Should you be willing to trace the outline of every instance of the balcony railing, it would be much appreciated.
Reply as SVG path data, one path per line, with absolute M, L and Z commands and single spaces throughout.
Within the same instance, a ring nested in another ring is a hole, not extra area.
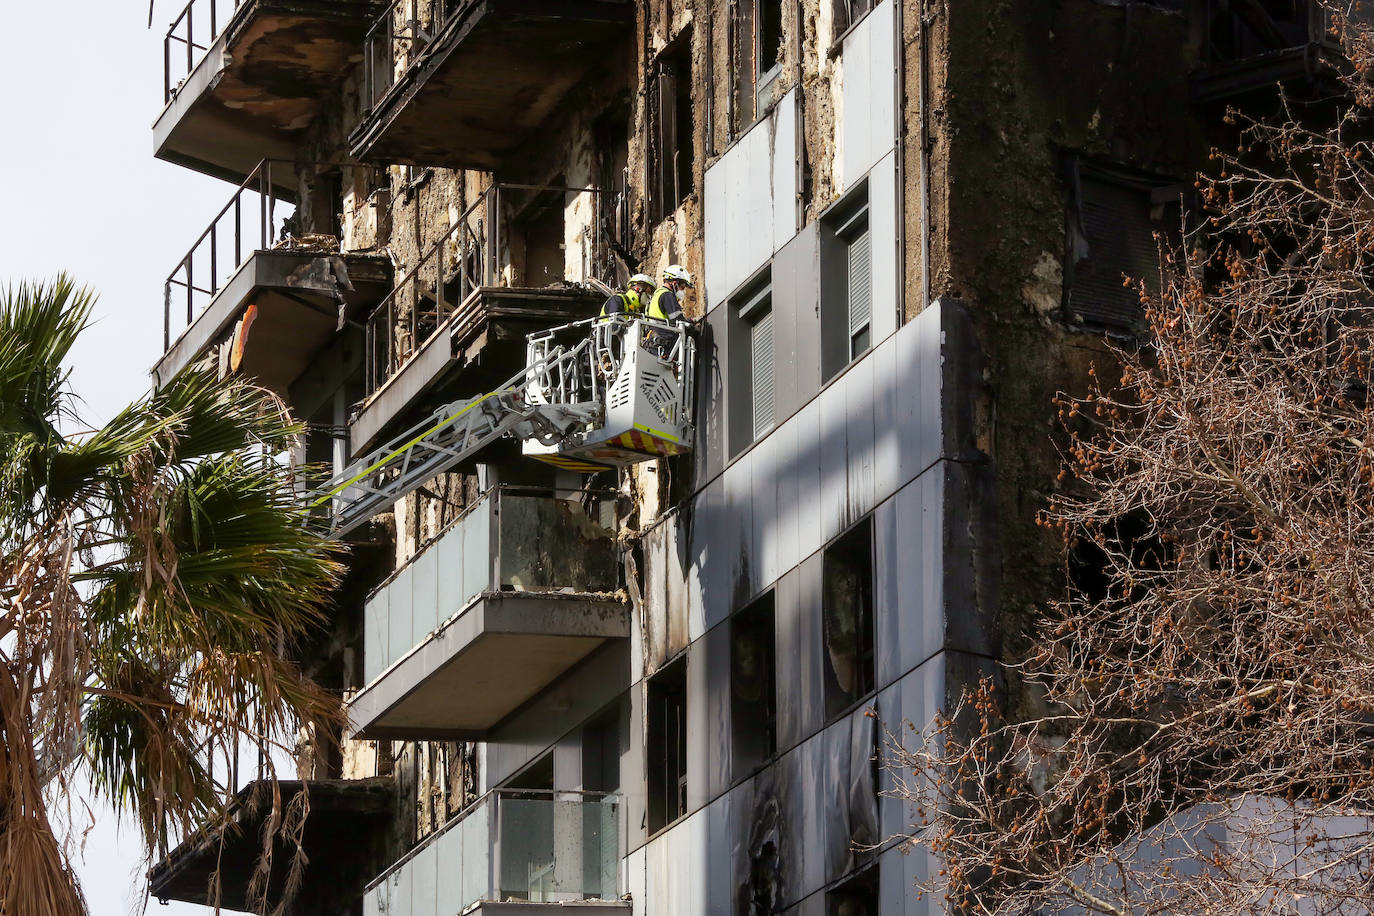
M 445 620 L 483 592 L 549 592 L 567 590 L 590 593 L 612 592 L 618 587 L 619 569 L 612 529 L 613 491 L 561 491 L 557 498 L 548 490 L 499 486 L 488 491 L 373 593 L 364 609 L 365 682 L 370 682 L 419 644 Z
M 367 394 L 372 394 L 401 369 L 439 329 L 452 319 L 475 291 L 489 287 L 540 288 L 565 279 L 566 272 L 580 272 L 573 280 L 611 274 L 599 189 L 510 184 L 496 184 L 487 189 L 419 259 L 374 310 L 367 321 Z M 561 213 L 558 256 L 566 259 L 541 277 L 532 266 L 527 244 L 525 269 L 517 271 L 509 262 L 511 231 L 507 208 L 523 197 L 528 209 L 557 208 Z M 564 241 L 575 235 L 584 239 L 580 265 L 569 265 Z M 569 232 L 569 227 L 583 227 L 580 233 Z
M 279 160 L 262 160 L 236 190 L 168 276 L 164 285 L 164 351 L 179 333 L 194 322 L 196 316 L 254 252 L 271 248 L 290 235 L 297 205 L 279 197 L 279 188 L 293 184 L 295 170 L 300 167 L 346 167 L 331 163 L 296 163 Z
M 233 16 L 236 10 L 249 0 L 190 0 L 169 28 L 164 41 L 164 103 L 170 101 L 184 80 L 190 75 Z
M 432 0 L 423 11 L 418 0 L 394 0 L 369 28 L 365 41 L 364 58 L 364 97 L 369 108 L 375 106 L 397 80 L 397 48 L 406 49 L 405 70 L 414 66 L 442 28 L 462 6 L 472 0 Z
M 618 871 L 621 801 L 616 794 L 582 792 L 495 790 L 487 794 L 381 875 L 364 893 L 364 915 L 448 916 L 485 901 L 520 901 L 552 903 L 619 899 Z

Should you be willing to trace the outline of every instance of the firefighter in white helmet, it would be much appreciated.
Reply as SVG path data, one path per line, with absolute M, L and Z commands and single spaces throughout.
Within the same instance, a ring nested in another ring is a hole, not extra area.
M 662 282 L 654 292 L 649 302 L 646 314 L 650 319 L 667 322 L 674 322 L 685 320 L 680 300 L 687 290 L 694 288 L 694 282 L 691 274 L 683 265 L 673 264 L 664 269 L 662 276 Z
M 631 277 L 624 292 L 613 294 L 604 304 L 600 314 L 602 318 L 613 317 L 633 317 L 644 314 L 646 304 L 655 290 L 656 285 L 652 277 L 646 274 L 640 273 Z

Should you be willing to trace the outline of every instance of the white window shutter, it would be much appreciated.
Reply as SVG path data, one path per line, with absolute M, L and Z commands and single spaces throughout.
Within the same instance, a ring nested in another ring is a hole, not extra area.
M 774 379 L 772 314 L 770 310 L 751 327 L 751 372 L 753 436 L 757 440 L 772 427 L 774 422 Z
M 851 340 L 870 325 L 872 310 L 872 284 L 871 239 L 869 230 L 866 226 L 850 239 L 848 245 L 848 297 L 849 333 Z M 851 353 L 851 358 L 857 354 Z

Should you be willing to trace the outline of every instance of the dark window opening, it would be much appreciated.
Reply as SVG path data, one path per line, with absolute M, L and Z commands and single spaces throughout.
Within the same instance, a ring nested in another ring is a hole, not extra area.
M 1134 594 L 1144 593 L 1151 585 L 1137 574 L 1143 571 L 1159 571 L 1165 568 L 1172 556 L 1146 512 L 1136 509 L 1102 525 L 1093 538 L 1081 533 L 1069 547 L 1067 569 L 1070 592 L 1078 599 L 1090 603 L 1106 601 L 1115 587 L 1118 597 L 1122 597 L 1120 590 L 1125 582 L 1131 581 Z
M 503 788 L 536 791 L 550 791 L 554 789 L 554 764 L 552 752 L 548 752 L 508 781 Z
M 872 521 L 869 517 L 838 539 L 824 552 L 822 577 L 824 665 L 826 719 L 832 719 L 873 691 L 875 684 L 873 606 L 874 575 Z
M 523 207 L 517 207 L 518 216 L 511 221 L 510 248 L 515 277 L 512 285 L 530 288 L 542 288 L 563 282 L 566 276 L 565 240 L 565 194 L 558 191 L 539 192 Z M 562 183 L 561 176 L 551 183 L 557 185 Z
M 1070 165 L 1070 179 L 1065 280 L 1065 317 L 1070 323 L 1090 329 L 1129 334 L 1139 333 L 1145 320 L 1138 287 L 1142 280 L 1150 291 L 1159 285 L 1159 246 L 1157 233 L 1170 245 L 1177 241 L 1180 229 L 1179 186 L 1122 171 L 1075 162 Z
M 857 190 L 825 219 L 821 233 L 822 365 L 825 378 L 829 379 L 872 347 L 873 277 L 872 242 L 869 221 L 868 195 L 866 186 Z
M 687 813 L 686 733 L 686 659 L 682 658 L 670 664 L 649 680 L 647 687 L 647 706 L 646 757 L 648 765 L 648 829 L 651 835 Z
M 1208 59 L 1220 63 L 1245 59 L 1272 52 L 1296 48 L 1323 41 L 1329 24 L 1326 13 L 1321 4 L 1312 0 L 1208 0 L 1206 20 L 1206 43 Z
M 877 0 L 835 0 L 834 10 L 835 34 L 839 35 L 855 24 L 871 11 L 876 4 Z
M 734 616 L 731 621 L 731 718 L 733 775 L 736 779 L 744 776 L 773 757 L 776 752 L 776 656 L 774 595 L 770 592 Z
M 874 865 L 863 870 L 829 892 L 825 896 L 825 916 L 879 916 L 879 897 L 878 866 Z
M 688 28 L 659 57 L 653 102 L 655 120 L 653 155 L 653 213 L 655 222 L 661 221 L 679 207 L 694 191 L 694 124 L 692 98 L 691 32 Z
M 731 48 L 732 85 L 734 112 L 733 125 L 737 131 L 742 131 L 771 106 L 785 48 L 783 24 L 783 0 L 740 0 L 732 9 Z
M 761 76 L 767 73 L 781 62 L 783 43 L 783 0 L 759 0 L 757 24 L 758 33 L 757 48 L 758 46 L 757 73 Z

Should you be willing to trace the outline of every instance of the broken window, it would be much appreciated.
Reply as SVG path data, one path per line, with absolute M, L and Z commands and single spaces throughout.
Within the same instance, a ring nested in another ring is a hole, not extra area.
M 648 793 L 648 829 L 651 835 L 687 813 L 686 733 L 686 658 L 681 658 L 668 665 L 647 682 L 647 713 L 646 746 Z
M 1069 164 L 1068 249 L 1064 282 L 1067 320 L 1090 329 L 1136 334 L 1143 322 L 1138 281 L 1158 284 L 1159 256 L 1156 231 L 1168 236 L 1179 233 L 1179 186 L 1121 170 L 1074 161 Z
M 834 0 L 834 34 L 838 36 L 855 24 L 871 11 L 876 4 L 877 0 Z
M 741 132 L 776 101 L 774 90 L 784 57 L 783 0 L 739 0 L 732 8 L 731 50 L 732 82 L 735 115 L 734 127 Z
M 730 676 L 733 773 L 736 779 L 746 775 L 773 757 L 776 752 L 776 657 L 774 595 L 770 592 L 735 615 L 731 620 L 731 672 Z
M 825 895 L 825 916 L 878 916 L 879 911 L 878 896 L 879 885 L 878 878 L 878 865 L 876 864 L 856 874 Z
M 511 192 L 510 197 L 516 216 L 511 220 L 510 247 L 515 276 L 512 285 L 530 288 L 542 288 L 562 282 L 567 274 L 566 262 L 565 193 L 561 190 L 530 191 L 528 196 Z M 561 177 L 554 180 L 555 185 L 562 181 Z
M 873 270 L 867 186 L 863 186 L 827 216 L 822 226 L 821 246 L 822 294 L 822 359 L 825 378 L 831 378 L 872 346 Z
M 732 339 L 740 342 L 738 346 L 731 345 L 731 420 L 730 424 L 732 453 L 737 453 L 772 430 L 775 422 L 775 377 L 771 275 L 769 269 L 737 296 L 733 305 L 733 321 Z
M 651 106 L 654 122 L 651 156 L 653 175 L 652 201 L 654 222 L 658 222 L 670 215 L 694 191 L 694 125 L 691 95 L 691 31 L 687 28 L 659 57 Z
M 871 516 L 849 530 L 824 551 L 822 577 L 824 667 L 826 719 L 833 719 L 873 691 L 875 684 L 873 607 L 874 575 L 872 523 Z

